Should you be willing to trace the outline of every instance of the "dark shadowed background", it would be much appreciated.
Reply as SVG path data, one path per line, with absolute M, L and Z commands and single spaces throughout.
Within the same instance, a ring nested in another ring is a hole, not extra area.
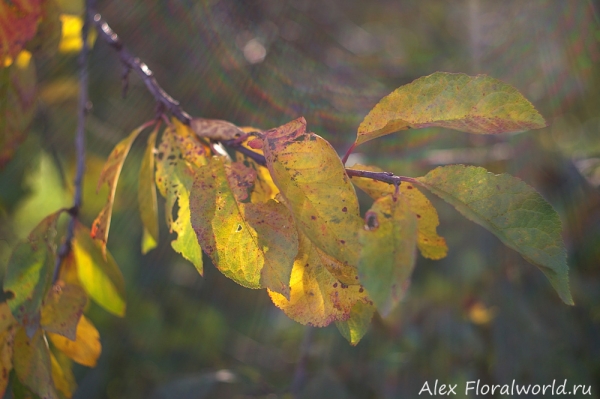
M 369 142 L 358 149 L 357 159 L 402 175 L 419 176 L 439 165 L 460 163 L 480 165 L 495 173 L 508 172 L 536 188 L 556 208 L 562 220 L 575 307 L 564 306 L 543 274 L 478 225 L 468 221 L 441 200 L 430 197 L 440 214 L 440 231 L 451 249 L 447 258 L 437 262 L 419 258 L 408 295 L 386 320 L 376 316 L 368 333 L 357 347 L 351 347 L 333 326 L 317 330 L 294 323 L 271 303 L 266 292 L 246 289 L 223 277 L 206 259 L 204 277 L 173 251 L 163 222 L 160 246 L 143 257 L 140 252 L 141 225 L 137 211 L 137 177 L 144 141 L 137 142 L 125 164 L 119 184 L 108 246 L 124 273 L 128 291 L 127 315 L 120 320 L 92 304 L 88 313 L 101 332 L 103 351 L 97 368 L 75 367 L 79 387 L 75 398 L 286 398 L 295 380 L 302 398 L 414 398 L 426 381 L 459 384 L 458 398 L 463 396 L 465 380 L 487 383 L 551 384 L 553 379 L 592 386 L 592 397 L 600 398 L 600 71 L 600 2 L 581 0 L 441 0 L 367 1 L 347 0 L 175 1 L 97 0 L 97 7 L 132 52 L 146 62 L 162 85 L 191 115 L 229 120 L 239 125 L 271 128 L 304 115 L 310 130 L 328 139 L 342 155 L 354 140 L 358 124 L 379 99 L 399 86 L 436 71 L 484 73 L 516 86 L 551 123 L 547 129 L 493 138 L 441 129 L 402 132 Z M 77 97 L 76 53 L 65 53 L 37 65 L 42 101 L 32 132 L 11 163 L 0 174 L 0 263 L 4 271 L 11 246 L 48 213 L 71 203 Z M 94 108 L 88 119 L 88 177 L 85 182 L 83 219 L 89 225 L 104 203 L 107 189 L 95 192 L 99 171 L 114 145 L 137 126 L 154 116 L 155 103 L 137 76 L 131 75 L 126 99 L 121 96 L 122 67 L 111 48 L 97 40 L 90 57 L 90 96 Z M 76 2 L 64 0 L 66 11 L 79 12 Z M 366 197 L 359 193 L 363 211 L 371 205 Z

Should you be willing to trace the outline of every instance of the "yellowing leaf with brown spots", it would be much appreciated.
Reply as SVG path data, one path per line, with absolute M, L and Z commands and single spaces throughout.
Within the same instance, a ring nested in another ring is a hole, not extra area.
M 247 167 L 252 168 L 256 173 L 256 177 L 254 181 L 254 186 L 251 193 L 251 202 L 256 203 L 263 203 L 276 198 L 279 191 L 273 180 L 267 167 L 258 164 L 250 158 L 239 152 L 236 152 L 235 156 L 237 162 L 243 163 Z M 241 145 L 259 154 L 264 155 L 262 149 L 258 148 L 259 149 L 250 148 L 246 141 Z M 251 128 L 241 128 L 246 132 L 258 131 L 257 129 Z
M 165 130 L 156 157 L 156 184 L 161 194 L 165 199 L 165 214 L 170 231 L 177 233 L 177 238 L 171 242 L 172 248 L 193 264 L 200 274 L 203 274 L 202 250 L 191 224 L 189 204 L 189 198 L 195 176 L 195 169 L 206 164 L 205 149 L 197 140 L 189 128 L 173 119 L 172 126 Z M 178 210 L 175 219 L 172 211 L 177 204 Z
M 486 75 L 470 76 L 463 74 L 436 72 L 399 88 L 381 100 L 369 113 L 360 124 L 355 145 L 361 144 L 372 139 L 398 131 L 410 128 L 441 127 L 472 133 L 493 134 L 523 131 L 542 128 L 547 125 L 544 119 L 527 99 L 522 96 L 514 87 Z
M 77 275 L 82 286 L 90 297 L 98 304 L 106 310 L 118 316 L 124 316 L 126 307 L 125 300 L 125 283 L 121 272 L 112 256 L 107 252 L 105 258 L 102 254 L 100 246 L 95 240 L 91 239 L 88 229 L 78 222 L 75 227 L 75 235 L 72 243 L 75 262 L 77 266 Z
M 75 340 L 70 340 L 58 334 L 48 333 L 48 337 L 57 348 L 74 361 L 82 365 L 90 367 L 95 367 L 97 360 L 101 353 L 101 346 L 98 332 L 94 326 L 85 316 L 81 316 L 77 327 Z
M 12 315 L 10 309 L 6 303 L 2 303 L 0 306 L 0 397 L 3 397 L 9 380 L 9 374 L 13 367 L 13 352 L 14 338 L 17 328 L 19 328 L 17 322 Z
M 146 126 L 145 124 L 135 129 L 134 129 L 130 135 L 117 144 L 109 156 L 100 175 L 98 184 L 98 188 L 105 183 L 109 186 L 109 192 L 107 202 L 92 224 L 91 234 L 94 239 L 98 239 L 101 243 L 102 250 L 105 255 L 106 251 L 106 245 L 108 237 L 112 212 L 117 184 L 124 161 L 128 154 L 133 142 Z
M 353 306 L 358 302 L 369 303 L 366 291 L 359 284 L 347 285 L 341 282 L 331 274 L 325 264 L 332 261 L 330 257 L 322 252 L 304 235 L 300 233 L 300 240 L 298 254 L 294 262 L 290 282 L 290 296 L 289 300 L 279 293 L 268 290 L 270 296 L 274 304 L 283 310 L 288 317 L 302 324 L 318 327 L 326 326 L 335 321 L 346 320 L 350 317 Z
M 15 373 L 21 383 L 41 398 L 55 399 L 59 398 L 55 388 L 51 373 L 51 362 L 49 349 L 42 330 L 38 330 L 32 338 L 28 338 L 23 328 L 19 329 L 15 335 L 13 360 Z
M 365 215 L 365 224 L 359 235 L 359 240 L 361 244 L 361 253 L 358 268 L 360 280 L 369 293 L 372 300 L 382 316 L 387 316 L 403 297 L 409 277 L 412 273 L 415 263 L 417 219 L 401 196 L 394 199 L 390 194 L 376 200 L 371 208 Z
M 422 256 L 431 259 L 437 260 L 445 257 L 448 250 L 445 239 L 437 234 L 437 227 L 439 224 L 439 218 L 436 210 L 426 196 L 421 193 L 413 184 L 404 182 L 400 186 L 400 193 L 410 209 L 417 216 L 417 231 L 418 237 L 417 244 Z M 362 190 L 375 200 L 387 194 L 393 194 L 395 190 L 394 186 L 384 182 L 374 180 L 369 178 L 357 177 L 352 177 L 351 182 Z M 365 170 L 375 172 L 382 172 L 381 168 L 357 164 L 348 169 L 361 170 Z
M 80 318 L 87 303 L 87 296 L 83 288 L 77 285 L 69 285 L 59 282 L 50 289 L 44 301 L 41 311 L 41 325 L 44 330 L 65 336 L 70 339 L 75 339 L 76 328 Z
M 156 188 L 154 180 L 155 174 L 155 167 L 154 162 L 155 158 L 154 151 L 158 130 L 157 128 L 148 136 L 147 146 L 140 169 L 138 192 L 138 202 L 143 228 L 142 253 L 144 254 L 156 247 L 159 237 L 158 209 L 157 202 Z
M 26 43 L 35 36 L 39 20 L 42 14 L 42 0 L 12 0 L 0 2 L 0 62 L 4 62 L 4 57 L 9 57 L 14 58 L 21 50 Z
M 348 268 L 355 269 L 357 263 L 359 250 L 357 233 L 362 223 L 360 219 L 358 203 L 355 191 L 336 152 L 327 141 L 313 133 L 306 133 L 306 122 L 303 117 L 266 132 L 263 136 L 263 147 L 268 167 L 274 182 L 279 189 L 299 228 L 315 245 L 329 255 L 339 260 Z M 355 284 L 357 281 L 342 281 L 347 284 Z M 344 274 L 354 274 L 350 272 Z
M 220 157 L 213 157 L 206 166 L 198 169 L 196 177 L 190 197 L 191 222 L 202 248 L 221 272 L 241 285 L 251 288 L 268 288 L 289 297 L 289 281 L 292 265 L 297 252 L 298 238 L 292 216 L 284 205 L 273 200 L 259 204 L 244 202 L 248 200 L 248 190 L 252 188 L 256 174 L 254 170 L 239 163 L 228 164 Z
M 55 356 L 50 352 L 51 369 L 51 373 L 56 389 L 61 393 L 67 398 L 71 398 L 75 387 L 69 380 L 67 374 L 71 372 L 70 370 L 65 370 L 59 363 Z
M 359 301 L 352 308 L 350 316 L 347 320 L 340 321 L 336 321 L 336 326 L 344 338 L 346 338 L 352 346 L 356 346 L 358 343 L 366 333 L 370 324 L 375 308 L 371 303 Z

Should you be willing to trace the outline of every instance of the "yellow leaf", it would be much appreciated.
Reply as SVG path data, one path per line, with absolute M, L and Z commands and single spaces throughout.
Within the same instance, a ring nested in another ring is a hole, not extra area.
M 20 382 L 41 398 L 58 399 L 58 395 L 55 389 L 51 373 L 51 363 L 48 345 L 42 330 L 38 330 L 30 340 L 26 334 L 24 329 L 19 329 L 15 335 L 13 360 L 15 372 Z
M 158 126 L 148 137 L 147 147 L 142 162 L 139 176 L 138 197 L 138 201 L 141 219 L 144 227 L 143 228 L 142 253 L 145 254 L 156 246 L 159 238 L 158 215 L 156 188 L 154 180 L 154 153 L 156 138 L 158 131 Z
M 44 301 L 41 311 L 41 325 L 44 330 L 62 335 L 70 339 L 75 339 L 75 334 L 79 319 L 80 318 L 87 303 L 87 296 L 84 290 L 78 285 L 66 285 L 61 281 L 50 289 Z
M 332 322 L 346 320 L 350 317 L 353 306 L 358 302 L 370 303 L 366 292 L 361 285 L 347 285 L 339 281 L 331 274 L 325 264 L 332 261 L 330 257 L 322 252 L 304 235 L 300 234 L 299 250 L 293 266 L 290 282 L 290 300 L 287 299 L 281 294 L 268 290 L 269 295 L 276 306 L 282 309 L 287 316 L 300 323 L 318 327 L 326 326 Z
M 76 338 L 74 341 L 57 334 L 49 333 L 47 334 L 54 346 L 74 361 L 82 365 L 90 367 L 95 367 L 97 360 L 101 353 L 101 344 L 99 338 L 99 334 L 97 330 L 94 326 L 85 316 L 81 316 L 76 333 Z
M 165 214 L 170 231 L 177 233 L 177 237 L 171 244 L 174 249 L 193 264 L 199 273 L 203 273 L 202 251 L 195 233 L 192 227 L 190 219 L 189 198 L 195 174 L 194 170 L 206 164 L 205 149 L 197 140 L 190 128 L 173 119 L 170 127 L 165 130 L 156 157 L 156 184 L 161 194 L 165 199 Z M 173 209 L 177 203 L 178 208 L 176 219 L 173 218 Z
M 251 193 L 251 203 L 263 203 L 276 198 L 279 191 L 273 180 L 267 167 L 262 166 L 253 161 L 252 159 L 239 152 L 236 152 L 236 161 L 243 163 L 247 167 L 252 168 L 256 173 L 256 178 L 254 182 L 254 186 Z M 257 153 L 263 155 L 262 149 L 255 149 L 248 146 L 246 140 L 242 145 L 247 148 L 248 148 Z M 257 129 L 245 127 L 241 129 L 245 132 L 257 131 Z
M 278 128 L 267 131 L 263 136 L 263 147 L 269 170 L 300 230 L 318 247 L 329 255 L 339 260 L 349 269 L 355 269 L 358 259 L 359 247 L 356 235 L 362 224 L 359 214 L 359 207 L 355 191 L 336 152 L 327 141 L 312 133 L 306 133 L 306 120 L 300 118 Z M 343 280 L 345 275 L 353 275 L 351 271 L 336 275 L 345 284 L 356 284 L 356 281 Z
M 288 284 L 293 261 L 297 253 L 298 238 L 292 216 L 284 205 L 272 200 L 264 204 L 242 203 L 248 196 L 247 189 L 253 185 L 253 180 L 256 176 L 254 170 L 246 167 L 242 163 L 225 164 L 222 158 L 215 157 L 205 166 L 197 170 L 197 174 L 190 197 L 190 208 L 192 215 L 192 224 L 202 247 L 218 269 L 228 277 L 242 285 L 251 288 L 267 287 L 286 296 L 290 296 Z
M 347 320 L 340 321 L 336 321 L 336 326 L 340 332 L 348 341 L 352 346 L 356 346 L 358 343 L 366 333 L 370 324 L 375 308 L 372 304 L 359 301 L 352 308 L 350 316 Z
M 59 363 L 54 355 L 50 352 L 51 368 L 51 373 L 56 389 L 62 393 L 66 398 L 71 398 L 73 391 L 73 386 L 69 382 L 65 372 Z
M 423 257 L 436 260 L 446 257 L 448 249 L 445 240 L 437 234 L 437 227 L 439 224 L 439 218 L 436 210 L 426 196 L 419 191 L 413 184 L 404 182 L 400 186 L 400 193 L 408 205 L 411 212 L 415 214 L 417 218 L 417 226 L 418 238 L 417 245 Z M 395 189 L 393 185 L 368 178 L 356 177 L 352 177 L 351 182 L 358 187 L 375 200 L 387 194 L 393 194 Z M 357 164 L 348 169 L 373 171 L 374 172 L 381 172 L 382 170 L 376 167 Z
M 125 284 L 120 270 L 111 255 L 107 252 L 104 258 L 98 243 L 91 239 L 88 229 L 77 222 L 75 229 L 75 236 L 72 244 L 79 280 L 90 297 L 97 303 L 109 312 L 122 317 L 125 313 Z
M 3 325 L 0 331 L 0 397 L 3 397 L 9 380 L 9 374 L 13 367 L 13 353 L 14 337 L 18 326 L 11 313 L 10 310 L 6 304 L 0 304 L 0 315 Z
M 108 237 L 112 212 L 117 184 L 124 161 L 128 154 L 133 142 L 141 132 L 146 128 L 147 124 L 146 124 L 134 129 L 130 135 L 117 144 L 109 156 L 101 172 L 98 184 L 98 190 L 102 184 L 106 183 L 109 188 L 109 192 L 107 202 L 92 224 L 92 237 L 100 241 L 103 254 L 106 255 L 106 245 Z
M 62 23 L 62 33 L 59 45 L 59 53 L 75 53 L 80 51 L 82 47 L 82 43 L 81 32 L 83 24 L 82 18 L 78 15 L 65 14 L 61 14 L 60 19 Z M 92 28 L 88 35 L 88 43 L 91 47 L 95 41 L 97 34 Z

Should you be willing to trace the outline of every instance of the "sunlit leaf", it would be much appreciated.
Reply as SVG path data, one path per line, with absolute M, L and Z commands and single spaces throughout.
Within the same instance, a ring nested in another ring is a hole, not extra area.
M 59 363 L 55 356 L 50 352 L 51 369 L 51 373 L 54 384 L 57 390 L 61 393 L 67 398 L 71 398 L 72 396 L 74 386 L 70 382 L 66 374 L 72 372 L 69 370 L 65 370 Z
M 80 15 L 66 14 L 61 14 L 60 19 L 62 23 L 62 33 L 59 45 L 59 53 L 75 53 L 80 51 L 83 43 L 81 34 L 83 23 L 83 21 Z M 91 29 L 88 35 L 88 44 L 91 48 L 95 41 L 97 35 L 95 30 Z M 69 10 L 69 12 L 73 12 L 75 10 Z
M 287 205 L 292 213 L 299 228 L 317 246 L 326 253 L 341 261 L 350 269 L 354 269 L 357 263 L 359 250 L 357 233 L 362 225 L 359 214 L 358 202 L 355 191 L 336 152 L 327 141 L 312 133 L 306 133 L 306 121 L 301 118 L 280 127 L 264 133 L 264 150 L 269 170 Z M 348 285 L 357 281 L 344 281 L 344 276 L 353 273 L 343 273 L 335 276 Z
M 39 327 L 40 317 L 40 309 L 43 299 L 50 288 L 55 259 L 55 247 L 54 240 L 56 233 L 56 224 L 61 210 L 45 218 L 30 234 L 27 239 L 17 245 L 14 250 L 9 261 L 4 281 L 4 290 L 12 293 L 14 295 L 7 301 L 12 313 L 19 323 L 25 327 L 29 336 L 32 336 Z
M 27 43 L 26 48 L 37 56 L 42 57 L 50 57 L 56 54 L 61 39 L 62 29 L 62 23 L 60 17 L 61 8 L 56 0 L 43 0 L 41 4 L 41 20 L 39 24 L 34 38 Z
M 130 135 L 117 144 L 109 156 L 100 175 L 98 184 L 98 188 L 105 183 L 108 185 L 109 191 L 107 202 L 94 221 L 92 225 L 92 237 L 100 241 L 103 254 L 106 254 L 106 243 L 107 243 L 116 189 L 118 181 L 122 168 L 124 162 L 130 150 L 132 144 L 139 134 L 146 126 L 146 123 L 138 128 L 134 129 Z
M 78 285 L 69 285 L 59 282 L 59 284 L 55 284 L 49 291 L 44 301 L 41 311 L 41 325 L 44 330 L 62 335 L 70 339 L 75 339 L 75 334 L 78 322 L 83 310 L 87 303 L 87 296 L 84 290 Z
M 347 285 L 339 281 L 331 274 L 325 264 L 334 261 L 327 255 L 322 252 L 304 235 L 300 233 L 300 241 L 298 254 L 294 262 L 290 283 L 290 296 L 289 300 L 279 293 L 268 290 L 270 296 L 274 304 L 283 310 L 286 315 L 299 323 L 319 327 L 326 326 L 334 321 L 345 320 L 350 317 L 353 306 L 358 302 L 370 303 L 366 292 L 361 285 Z
M 562 228 L 559 216 L 549 203 L 545 201 L 539 193 L 519 179 L 505 174 L 495 175 L 480 167 L 453 165 L 436 168 L 423 177 L 415 179 L 415 183 L 420 184 L 452 205 L 463 215 L 494 233 L 504 244 L 520 253 L 526 260 L 540 268 L 549 279 L 563 301 L 568 304 L 573 304 L 568 283 L 568 271 L 566 252 L 561 235 Z
M 515 88 L 496 79 L 483 75 L 473 77 L 463 74 L 436 72 L 399 88 L 384 98 L 372 109 L 359 126 L 356 145 L 381 136 L 410 128 L 443 127 L 472 133 L 493 134 L 523 131 L 545 127 L 546 122 L 529 101 L 522 96 Z
M 177 237 L 171 244 L 174 249 L 195 266 L 199 273 L 203 274 L 202 251 L 199 243 L 190 221 L 189 197 L 194 179 L 194 169 L 206 164 L 205 151 L 202 145 L 194 139 L 193 132 L 186 126 L 173 119 L 173 126 L 166 129 L 156 155 L 156 184 L 161 194 L 165 199 L 165 213 L 170 231 L 176 233 Z M 178 209 L 175 216 L 174 209 Z
M 107 251 L 105 259 L 98 243 L 91 239 L 88 229 L 77 222 L 75 229 L 75 234 L 73 243 L 72 243 L 79 280 L 87 293 L 95 302 L 108 311 L 118 316 L 123 316 L 125 313 L 125 284 L 120 270 L 111 255 Z
M 375 307 L 369 303 L 358 301 L 352 308 L 350 316 L 347 320 L 340 321 L 336 321 L 336 326 L 344 338 L 346 338 L 351 345 L 356 346 L 365 334 L 366 334 L 375 310 Z
M 99 338 L 99 334 L 97 330 L 94 326 L 85 316 L 81 316 L 77 328 L 75 340 L 70 340 L 60 335 L 48 333 L 48 336 L 54 346 L 74 361 L 82 365 L 90 367 L 95 367 L 97 360 L 101 353 L 101 344 Z
M 33 38 L 36 32 L 39 20 L 42 14 L 42 0 L 12 0 L 0 2 L 0 61 L 6 57 L 10 57 L 14 58 L 28 41 Z
M 448 250 L 445 239 L 437 234 L 437 227 L 439 224 L 439 218 L 436 210 L 426 196 L 421 193 L 413 184 L 408 183 L 404 183 L 400 185 L 399 191 L 409 208 L 417 216 L 417 232 L 418 236 L 417 245 L 422 255 L 427 258 L 437 260 L 445 257 Z M 387 194 L 393 194 L 395 190 L 394 186 L 387 183 L 368 178 L 356 177 L 352 177 L 351 182 L 358 187 L 375 200 Z M 364 170 L 376 172 L 383 171 L 378 167 L 356 164 L 348 169 Z
M 58 399 L 58 395 L 55 389 L 52 377 L 50 354 L 47 343 L 41 330 L 38 330 L 32 338 L 28 338 L 24 330 L 20 328 L 16 334 L 14 344 L 14 354 L 13 361 L 16 375 L 23 385 L 24 385 L 41 398 Z
M 289 297 L 289 281 L 292 265 L 297 252 L 298 238 L 292 216 L 284 205 L 272 200 L 264 204 L 242 203 L 248 196 L 248 189 L 252 187 L 256 172 L 240 163 L 225 164 L 222 158 L 215 157 L 205 166 L 198 169 L 190 199 L 190 207 L 192 214 L 192 224 L 202 247 L 218 269 L 225 275 L 242 285 L 251 288 L 261 288 L 266 287 Z
M 31 59 L 31 53 L 22 50 L 9 67 L 3 68 L 0 64 L 0 170 L 11 160 L 16 149 L 25 138 L 28 129 L 35 114 L 37 101 L 36 78 L 36 72 L 34 63 Z M 0 8 L 4 7 L 1 2 Z
M 251 193 L 251 203 L 263 203 L 275 198 L 279 192 L 279 190 L 273 181 L 269 171 L 267 168 L 258 164 L 250 158 L 239 152 L 236 152 L 236 161 L 243 163 L 247 167 L 251 168 L 256 172 L 256 176 L 253 189 Z M 264 155 L 262 149 L 257 149 L 249 148 L 247 142 L 246 142 L 241 145 L 261 155 Z M 258 130 L 253 128 L 242 128 L 246 133 L 246 129 L 249 131 L 253 131 Z
M 156 192 L 156 188 L 154 180 L 154 150 L 158 129 L 155 129 L 148 138 L 147 147 L 142 162 L 139 176 L 138 197 L 138 201 L 141 219 L 143 224 L 144 232 L 142 243 L 142 253 L 144 254 L 155 247 L 159 239 L 158 212 Z
M 376 200 L 371 208 L 365 215 L 365 226 L 359 233 L 359 240 L 361 244 L 361 252 L 358 267 L 360 280 L 369 293 L 371 298 L 382 315 L 386 317 L 402 298 L 408 279 L 412 273 L 414 267 L 417 236 L 417 219 L 401 196 L 395 199 L 390 194 Z

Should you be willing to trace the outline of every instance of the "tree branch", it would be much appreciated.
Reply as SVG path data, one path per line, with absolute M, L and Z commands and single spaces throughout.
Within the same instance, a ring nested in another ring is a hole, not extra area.
M 158 103 L 172 114 L 179 120 L 186 125 L 190 125 L 192 117 L 182 109 L 179 102 L 171 97 L 158 83 L 152 72 L 145 63 L 141 62 L 139 58 L 133 56 L 127 49 L 117 35 L 99 13 L 94 10 L 89 10 L 89 15 L 98 32 L 99 36 L 111 46 L 118 54 L 121 61 L 127 70 L 132 70 L 141 77 L 150 92 Z M 348 176 L 365 177 L 391 184 L 398 186 L 403 181 L 410 181 L 408 177 L 396 176 L 392 173 L 386 172 L 374 172 L 350 169 L 346 169 Z M 219 142 L 228 147 L 249 157 L 262 166 L 266 166 L 266 160 L 264 156 L 253 151 L 245 147 L 236 140 L 224 140 Z M 354 145 L 353 145 L 343 159 L 344 164 Z
M 68 225 L 65 240 L 58 250 L 53 275 L 53 284 L 57 281 L 59 276 L 62 262 L 69 254 L 72 248 L 71 243 L 74 236 L 75 224 L 82 204 L 83 178 L 85 170 L 85 119 L 89 108 L 88 91 L 88 73 L 87 64 L 89 52 L 88 37 L 90 25 L 90 21 L 87 16 L 91 7 L 92 0 L 86 0 L 85 4 L 86 12 L 81 32 L 82 46 L 79 56 L 78 62 L 79 66 L 79 87 L 78 120 L 75 139 L 76 155 L 76 174 L 74 182 L 74 200 L 73 205 L 68 211 L 71 218 Z

